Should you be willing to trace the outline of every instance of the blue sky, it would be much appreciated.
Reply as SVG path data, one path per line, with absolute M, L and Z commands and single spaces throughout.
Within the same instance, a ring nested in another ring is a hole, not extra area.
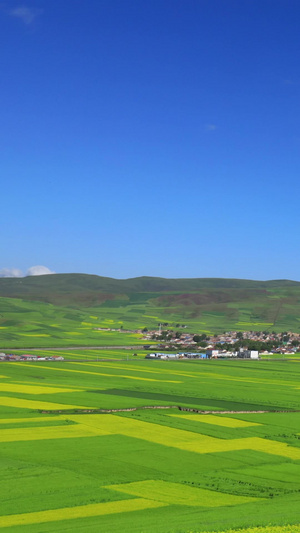
M 300 141 L 300 97 L 299 28 L 300 6 L 298 0 L 44 0 L 7 0 L 0 3 L 1 81 L 0 88 L 1 123 L 0 136 L 1 215 L 0 270 L 15 268 L 25 273 L 32 265 L 44 265 L 54 272 L 82 272 L 121 278 L 148 275 L 167 277 L 227 277 L 261 279 L 286 278 L 300 280 L 299 211 Z

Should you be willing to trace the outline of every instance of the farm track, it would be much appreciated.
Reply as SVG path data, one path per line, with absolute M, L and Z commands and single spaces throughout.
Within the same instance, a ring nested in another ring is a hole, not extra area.
M 54 351 L 69 350 L 91 350 L 95 349 L 104 350 L 111 349 L 109 350 L 120 349 L 143 349 L 143 344 L 138 344 L 140 345 L 130 345 L 132 346 L 124 345 L 117 345 L 103 346 L 105 345 L 97 346 L 92 346 L 88 345 L 82 346 L 72 346 L 50 347 L 40 347 L 14 348 L 12 347 L 8 349 L 11 349 L 25 350 L 36 351 L 49 351 L 56 350 Z
M 38 411 L 44 414 L 100 414 L 122 412 L 128 412 L 149 409 L 163 409 L 167 410 L 172 409 L 177 409 L 181 411 L 193 412 L 195 413 L 207 415 L 212 414 L 253 414 L 276 413 L 295 413 L 300 412 L 300 410 L 199 410 L 194 408 L 190 408 L 176 405 L 170 406 L 147 406 L 127 408 L 113 409 L 89 409 L 55 410 L 46 410 Z

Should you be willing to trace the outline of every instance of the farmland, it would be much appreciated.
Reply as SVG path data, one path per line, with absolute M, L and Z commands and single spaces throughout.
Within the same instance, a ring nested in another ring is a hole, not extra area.
M 0 279 L 0 342 L 1 350 L 51 356 L 62 355 L 66 361 L 0 363 L 0 447 L 2 471 L 0 532 L 41 533 L 63 531 L 94 532 L 105 531 L 142 533 L 198 533 L 242 530 L 246 533 L 296 533 L 300 519 L 299 507 L 300 441 L 299 382 L 300 370 L 297 354 L 288 361 L 145 361 L 144 336 L 132 330 L 157 327 L 158 323 L 167 321 L 171 327 L 184 323 L 186 331 L 211 333 L 233 328 L 237 330 L 299 330 L 300 300 L 299 284 L 292 282 L 255 282 L 239 280 L 166 280 L 151 278 L 124 280 L 75 275 L 57 275 L 19 280 Z
M 120 328 L 122 321 L 104 318 L 103 313 L 99 316 L 95 311 L 58 307 L 48 303 L 26 301 L 9 298 L 0 298 L 0 345 L 2 349 L 9 348 L 51 347 L 87 346 L 96 346 L 100 345 L 109 346 L 144 345 L 142 335 L 134 333 L 122 333 L 118 331 L 98 331 L 97 327 L 108 327 Z
M 18 279 L 0 277 L 0 348 L 92 346 L 128 346 L 144 344 L 140 334 L 126 331 L 147 328 L 156 328 L 159 323 L 167 323 L 176 330 L 176 324 L 184 324 L 187 331 L 209 334 L 225 331 L 289 331 L 300 332 L 300 283 L 282 280 L 265 282 L 246 280 L 217 279 L 171 280 L 159 278 L 138 278 L 126 280 L 118 280 L 78 274 L 59 274 Z M 123 331 L 102 331 L 96 328 L 104 328 Z
M 300 518 L 299 508 L 300 440 L 299 385 L 300 367 L 298 362 L 236 361 L 154 362 L 137 359 L 126 361 L 86 361 L 2 363 L 0 370 L 0 443 L 2 470 L 0 531 L 29 533 L 63 531 L 93 532 L 104 531 L 144 533 L 159 532 L 203 533 L 245 529 L 244 533 L 296 533 Z

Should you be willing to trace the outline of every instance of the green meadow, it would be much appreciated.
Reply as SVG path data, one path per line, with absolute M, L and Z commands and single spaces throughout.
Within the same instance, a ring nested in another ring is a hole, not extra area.
M 211 334 L 226 331 L 273 331 L 278 332 L 289 331 L 300 332 L 300 283 L 284 280 L 264 282 L 247 280 L 213 279 L 185 279 L 171 280 L 159 278 L 138 278 L 126 280 L 118 280 L 78 274 L 58 274 L 45 276 L 33 276 L 21 279 L 13 278 L 0 278 L 0 348 L 96 346 L 130 346 L 143 345 L 144 341 L 139 334 L 116 331 L 100 331 L 95 328 L 134 330 L 145 328 L 153 329 L 162 323 L 175 330 Z M 183 325 L 187 326 L 185 330 L 179 328 Z
M 0 406 L 1 510 L 0 531 L 29 533 L 74 532 L 193 533 L 241 531 L 245 533 L 296 533 L 300 526 L 300 441 L 299 384 L 300 370 L 298 355 L 286 360 L 234 361 L 146 361 L 143 344 L 150 344 L 139 334 L 121 330 L 155 328 L 161 322 L 174 329 L 186 324 L 186 331 L 211 333 L 229 330 L 299 331 L 300 301 L 299 284 L 287 281 L 255 282 L 244 280 L 165 280 L 158 278 L 137 278 L 129 281 L 80 275 L 54 275 L 17 279 L 0 279 L 0 351 L 51 356 L 62 355 L 66 361 L 0 363 Z M 122 331 L 103 331 L 96 328 L 118 329 Z
M 241 531 L 245 533 L 291 533 L 299 530 L 300 516 L 300 434 L 299 389 L 300 367 L 298 361 L 178 361 L 116 360 L 87 361 L 0 363 L 0 405 L 1 505 L 0 531 L 22 533 L 80 532 L 193 533 Z
M 122 321 L 104 318 L 102 313 L 97 313 L 98 310 L 87 310 L 59 307 L 42 302 L 34 302 L 8 298 L 0 298 L 0 349 L 13 348 L 54 347 L 91 346 L 142 346 L 145 342 L 140 334 L 115 331 L 102 331 L 95 328 L 119 328 L 123 325 Z
M 0 349 L 21 348 L 65 347 L 126 346 L 141 346 L 156 342 L 146 340 L 138 333 L 122 331 L 127 329 L 157 328 L 159 323 L 168 323 L 168 327 L 174 330 L 178 330 L 177 324 L 186 324 L 186 329 L 180 331 L 211 334 L 220 331 L 241 330 L 274 330 L 278 331 L 291 330 L 297 332 L 299 328 L 299 319 L 288 319 L 274 326 L 271 322 L 254 321 L 250 309 L 246 317 L 246 311 L 242 306 L 239 310 L 239 319 L 234 321 L 230 320 L 221 312 L 201 312 L 199 318 L 192 318 L 181 313 L 180 309 L 171 314 L 146 302 L 142 304 L 128 304 L 127 306 L 84 308 L 63 307 L 44 302 L 28 301 L 12 298 L 0 298 Z M 120 329 L 121 331 L 108 331 L 108 329 Z M 106 331 L 96 329 L 107 327 Z

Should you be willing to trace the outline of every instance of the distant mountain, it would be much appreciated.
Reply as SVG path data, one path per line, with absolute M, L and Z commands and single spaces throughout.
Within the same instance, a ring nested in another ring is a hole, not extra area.
M 110 318 L 111 323 L 135 324 L 142 326 L 152 326 L 160 321 L 175 323 L 184 322 L 204 330 L 252 329 L 257 330 L 277 329 L 298 331 L 300 327 L 300 282 L 287 280 L 256 281 L 252 280 L 212 278 L 168 279 L 152 277 L 141 277 L 123 280 L 84 274 L 51 274 L 53 275 L 35 276 L 20 278 L 0 278 L 0 297 L 43 302 L 75 309 L 97 308 L 102 317 Z
M 0 278 L 0 297 L 19 298 L 49 302 L 57 304 L 75 304 L 81 305 L 102 303 L 105 299 L 113 299 L 118 295 L 123 295 L 139 293 L 197 293 L 209 290 L 222 291 L 240 290 L 245 291 L 257 291 L 275 289 L 300 289 L 300 282 L 287 280 L 256 281 L 252 280 L 213 278 L 194 278 L 170 279 L 155 277 L 140 277 L 121 280 L 112 278 L 83 274 L 53 274 L 40 276 L 30 276 L 22 278 Z

